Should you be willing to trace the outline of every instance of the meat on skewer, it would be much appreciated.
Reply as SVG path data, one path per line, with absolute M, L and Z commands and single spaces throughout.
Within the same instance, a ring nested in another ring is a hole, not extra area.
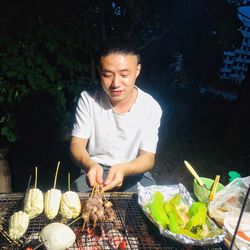
M 94 228 L 95 228 L 97 221 L 102 222 L 107 221 L 114 222 L 115 220 L 115 213 L 113 209 L 113 204 L 104 197 L 104 194 L 102 190 L 102 186 L 100 185 L 95 185 L 90 196 L 85 202 L 83 206 L 82 217 L 84 221 L 82 228 L 82 232 L 89 221 L 93 222 L 93 224 Z

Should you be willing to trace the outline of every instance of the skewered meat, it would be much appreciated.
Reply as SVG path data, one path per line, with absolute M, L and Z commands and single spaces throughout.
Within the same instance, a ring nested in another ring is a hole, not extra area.
M 60 190 L 58 189 L 53 189 L 55 188 L 48 190 L 45 195 L 44 209 L 45 215 L 46 215 L 48 219 L 54 219 L 58 213 L 60 205 L 60 202 L 62 194 Z
M 75 219 L 80 214 L 81 210 L 81 204 L 80 199 L 77 193 L 72 191 L 66 191 L 62 196 L 60 206 L 60 210 L 61 214 L 64 218 L 71 219 Z
M 30 219 L 34 218 L 39 215 L 43 212 L 44 205 L 43 194 L 39 189 L 35 188 L 31 189 L 30 189 L 27 196 L 25 200 L 24 209 L 25 212 L 29 215 Z
M 116 220 L 115 213 L 112 207 L 113 205 L 111 202 L 106 200 L 102 191 L 102 187 L 100 185 L 96 185 L 95 187 L 94 185 L 92 192 L 90 196 L 85 202 L 83 206 L 82 219 L 83 217 L 84 223 L 82 229 L 83 231 L 86 225 L 90 219 L 93 223 L 94 229 L 98 220 L 100 222 L 106 221 L 113 222 Z
M 70 247 L 73 243 L 75 241 L 76 237 L 74 233 L 71 228 L 61 223 L 55 222 L 50 224 L 49 224 L 42 229 L 40 233 L 40 238 L 42 242 L 44 242 L 45 247 L 49 250 L 65 250 Z
M 29 218 L 28 214 L 22 211 L 17 211 L 19 212 L 15 212 L 11 217 L 9 221 L 9 235 L 12 239 L 16 239 L 15 240 L 20 238 L 23 236 L 27 229 L 29 224 Z

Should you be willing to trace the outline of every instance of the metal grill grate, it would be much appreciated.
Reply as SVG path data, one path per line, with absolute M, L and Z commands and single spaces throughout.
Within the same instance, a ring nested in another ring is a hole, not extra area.
M 117 245 L 117 241 L 125 241 L 126 249 L 168 249 L 166 241 L 148 221 L 138 205 L 137 200 L 137 195 L 130 193 L 109 193 L 105 195 L 107 199 L 113 203 L 113 207 L 115 211 L 117 220 L 114 224 L 110 222 L 98 223 L 95 229 L 92 228 L 91 224 L 88 224 L 84 232 L 79 233 L 83 222 L 84 221 L 80 220 L 70 225 L 70 226 L 77 235 L 77 239 L 70 249 L 114 249 Z M 63 220 L 59 214 L 54 220 L 50 221 L 43 215 L 42 215 L 30 220 L 28 229 L 24 236 L 18 241 L 14 242 L 9 240 L 3 233 L 8 231 L 8 221 L 11 215 L 18 210 L 18 206 L 23 198 L 23 194 L 0 194 L 0 216 L 5 219 L 0 224 L 2 228 L 0 231 L 0 249 L 22 249 L 22 245 L 26 242 L 38 238 L 38 234 L 44 226 L 52 222 L 59 221 Z M 88 198 L 88 194 L 80 193 L 79 195 L 82 202 Z

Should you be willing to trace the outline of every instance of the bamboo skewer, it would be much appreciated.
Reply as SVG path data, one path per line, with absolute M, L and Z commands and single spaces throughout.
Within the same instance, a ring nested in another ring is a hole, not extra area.
M 190 163 L 185 160 L 184 163 L 185 165 L 193 176 L 195 177 L 196 180 L 197 178 L 198 183 L 203 187 L 207 189 L 208 189 L 204 182 L 202 180 L 198 175 L 197 173 L 191 165 Z
M 46 241 L 44 241 L 40 243 L 35 247 L 34 246 L 33 250 L 39 249 L 38 248 L 45 244 Z
M 216 191 L 219 183 L 220 177 L 220 175 L 216 175 L 213 185 L 212 190 L 209 197 L 209 200 L 212 201 L 214 200 Z
M 37 186 L 37 167 L 35 167 L 35 180 L 34 187 L 36 190 Z
M 68 174 L 68 190 L 69 192 L 71 187 L 70 186 L 70 171 Z
M 54 180 L 54 184 L 53 188 L 56 189 L 56 184 L 58 172 L 60 164 L 60 162 L 59 160 L 57 166 Z

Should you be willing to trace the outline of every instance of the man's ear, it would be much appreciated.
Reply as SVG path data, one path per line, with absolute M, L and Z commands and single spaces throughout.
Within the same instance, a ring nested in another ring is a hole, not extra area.
M 138 64 L 137 66 L 136 73 L 136 77 L 138 77 L 140 73 L 141 69 L 141 64 Z

